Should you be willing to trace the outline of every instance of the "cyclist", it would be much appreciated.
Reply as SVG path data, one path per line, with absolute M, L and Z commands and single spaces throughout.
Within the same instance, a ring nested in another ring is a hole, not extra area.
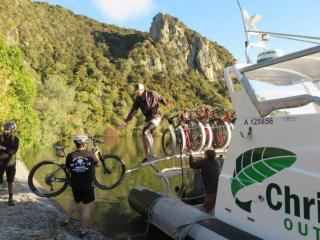
M 194 169 L 200 169 L 202 178 L 205 188 L 206 192 L 206 196 L 204 202 L 203 209 L 208 213 L 210 213 L 215 206 L 216 198 L 218 183 L 219 176 L 221 171 L 221 167 L 219 161 L 216 157 L 216 153 L 214 149 L 209 149 L 205 151 L 205 157 L 203 160 L 199 160 L 195 162 L 193 160 L 192 154 L 190 155 L 189 162 L 190 167 Z
M 3 183 L 3 176 L 6 171 L 6 175 L 8 184 L 8 189 L 9 197 L 8 204 L 9 206 L 13 206 L 15 205 L 13 200 L 14 188 L 14 181 L 16 170 L 16 160 L 15 155 L 19 147 L 19 139 L 18 137 L 13 135 L 13 131 L 16 130 L 16 123 L 12 121 L 8 122 L 3 125 L 4 132 L 0 136 L 0 183 Z
M 68 225 L 74 212 L 75 212 L 79 203 L 82 202 L 82 210 L 81 225 L 79 231 L 79 236 L 84 237 L 88 232 L 87 225 L 90 213 L 90 205 L 95 199 L 94 186 L 93 182 L 94 174 L 94 167 L 99 165 L 99 163 L 95 156 L 93 152 L 87 150 L 87 143 L 89 139 L 87 135 L 79 135 L 74 138 L 74 142 L 76 146 L 77 150 L 67 155 L 66 162 L 66 166 L 67 172 L 70 176 L 71 185 L 74 201 L 70 205 L 68 211 L 68 216 L 66 220 L 61 223 L 62 227 Z
M 145 123 L 142 136 L 143 136 L 144 158 L 142 162 L 148 161 L 149 144 L 147 143 L 153 144 L 153 133 L 156 128 L 161 122 L 161 114 L 159 110 L 159 102 L 168 107 L 167 101 L 160 95 L 154 91 L 149 91 L 145 90 L 143 84 L 140 83 L 135 85 L 134 89 L 136 93 L 136 97 L 134 101 L 133 105 L 126 119 L 120 126 L 122 128 L 126 127 L 130 121 L 137 112 L 139 108 L 140 108 L 145 117 Z

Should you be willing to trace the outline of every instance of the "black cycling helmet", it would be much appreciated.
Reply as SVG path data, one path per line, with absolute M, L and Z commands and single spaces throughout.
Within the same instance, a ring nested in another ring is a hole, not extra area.
M 13 131 L 16 130 L 16 123 L 13 121 L 9 121 L 11 122 L 8 122 L 3 125 L 4 130 L 9 130 Z

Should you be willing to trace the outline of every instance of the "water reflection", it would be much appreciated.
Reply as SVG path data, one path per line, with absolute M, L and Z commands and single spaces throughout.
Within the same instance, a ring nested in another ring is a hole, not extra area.
M 127 239 L 128 235 L 135 234 L 142 229 L 137 229 L 132 222 L 139 216 L 129 207 L 127 199 L 129 191 L 136 186 L 142 186 L 151 188 L 159 191 L 163 191 L 162 182 L 160 178 L 155 176 L 153 170 L 149 167 L 144 167 L 133 173 L 127 174 L 122 184 L 113 190 L 107 191 L 101 190 L 96 188 L 96 200 L 92 206 L 91 225 L 111 239 Z M 131 168 L 137 165 L 143 159 L 143 149 L 142 142 L 140 137 L 122 137 L 110 136 L 105 139 L 103 149 L 103 153 L 113 153 L 122 157 L 127 167 Z M 22 151 L 22 156 L 28 168 L 30 168 L 38 162 L 42 160 L 54 160 L 63 163 L 65 159 L 57 159 L 54 152 L 53 148 L 49 147 L 43 147 L 35 146 L 34 148 Z M 72 200 L 72 195 L 69 187 L 65 192 L 54 198 L 65 210 Z M 161 169 L 167 167 L 180 166 L 180 159 L 173 161 L 168 161 L 157 165 Z M 174 187 L 181 185 L 181 177 L 170 178 L 171 192 L 174 193 Z M 155 152 L 161 156 L 160 137 L 155 140 Z M 66 152 L 72 151 L 73 147 L 67 147 Z M 68 145 L 72 146 L 74 144 L 70 143 Z M 79 215 L 75 217 L 79 218 Z

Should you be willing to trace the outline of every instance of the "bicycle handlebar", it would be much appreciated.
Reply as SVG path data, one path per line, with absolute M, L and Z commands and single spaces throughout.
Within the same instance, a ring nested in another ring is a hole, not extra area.
M 105 142 L 97 137 L 94 137 L 91 139 L 93 143 L 99 143 L 97 144 L 101 143 Z
M 66 147 L 70 147 L 68 146 L 67 146 L 56 144 L 58 145 L 55 145 L 53 146 L 56 151 L 60 150 L 64 150 Z

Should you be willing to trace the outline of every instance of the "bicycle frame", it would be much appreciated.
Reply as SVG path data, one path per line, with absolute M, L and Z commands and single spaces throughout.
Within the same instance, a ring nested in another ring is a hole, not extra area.
M 104 171 L 104 173 L 109 173 L 109 174 L 113 172 L 107 167 L 107 166 L 105 162 L 104 160 L 103 162 L 103 157 L 102 153 L 97 144 L 98 143 L 100 142 L 96 139 L 92 139 L 93 146 L 94 146 L 91 151 L 94 152 L 94 153 L 96 157 L 102 164 Z
M 50 183 L 55 182 L 63 182 L 61 183 L 65 182 L 69 183 L 71 181 L 67 178 L 56 178 L 54 175 L 58 172 L 64 169 L 66 169 L 65 165 L 63 164 L 58 164 L 62 167 L 49 174 L 45 178 L 45 180 L 46 184 L 52 188 L 52 184 Z

